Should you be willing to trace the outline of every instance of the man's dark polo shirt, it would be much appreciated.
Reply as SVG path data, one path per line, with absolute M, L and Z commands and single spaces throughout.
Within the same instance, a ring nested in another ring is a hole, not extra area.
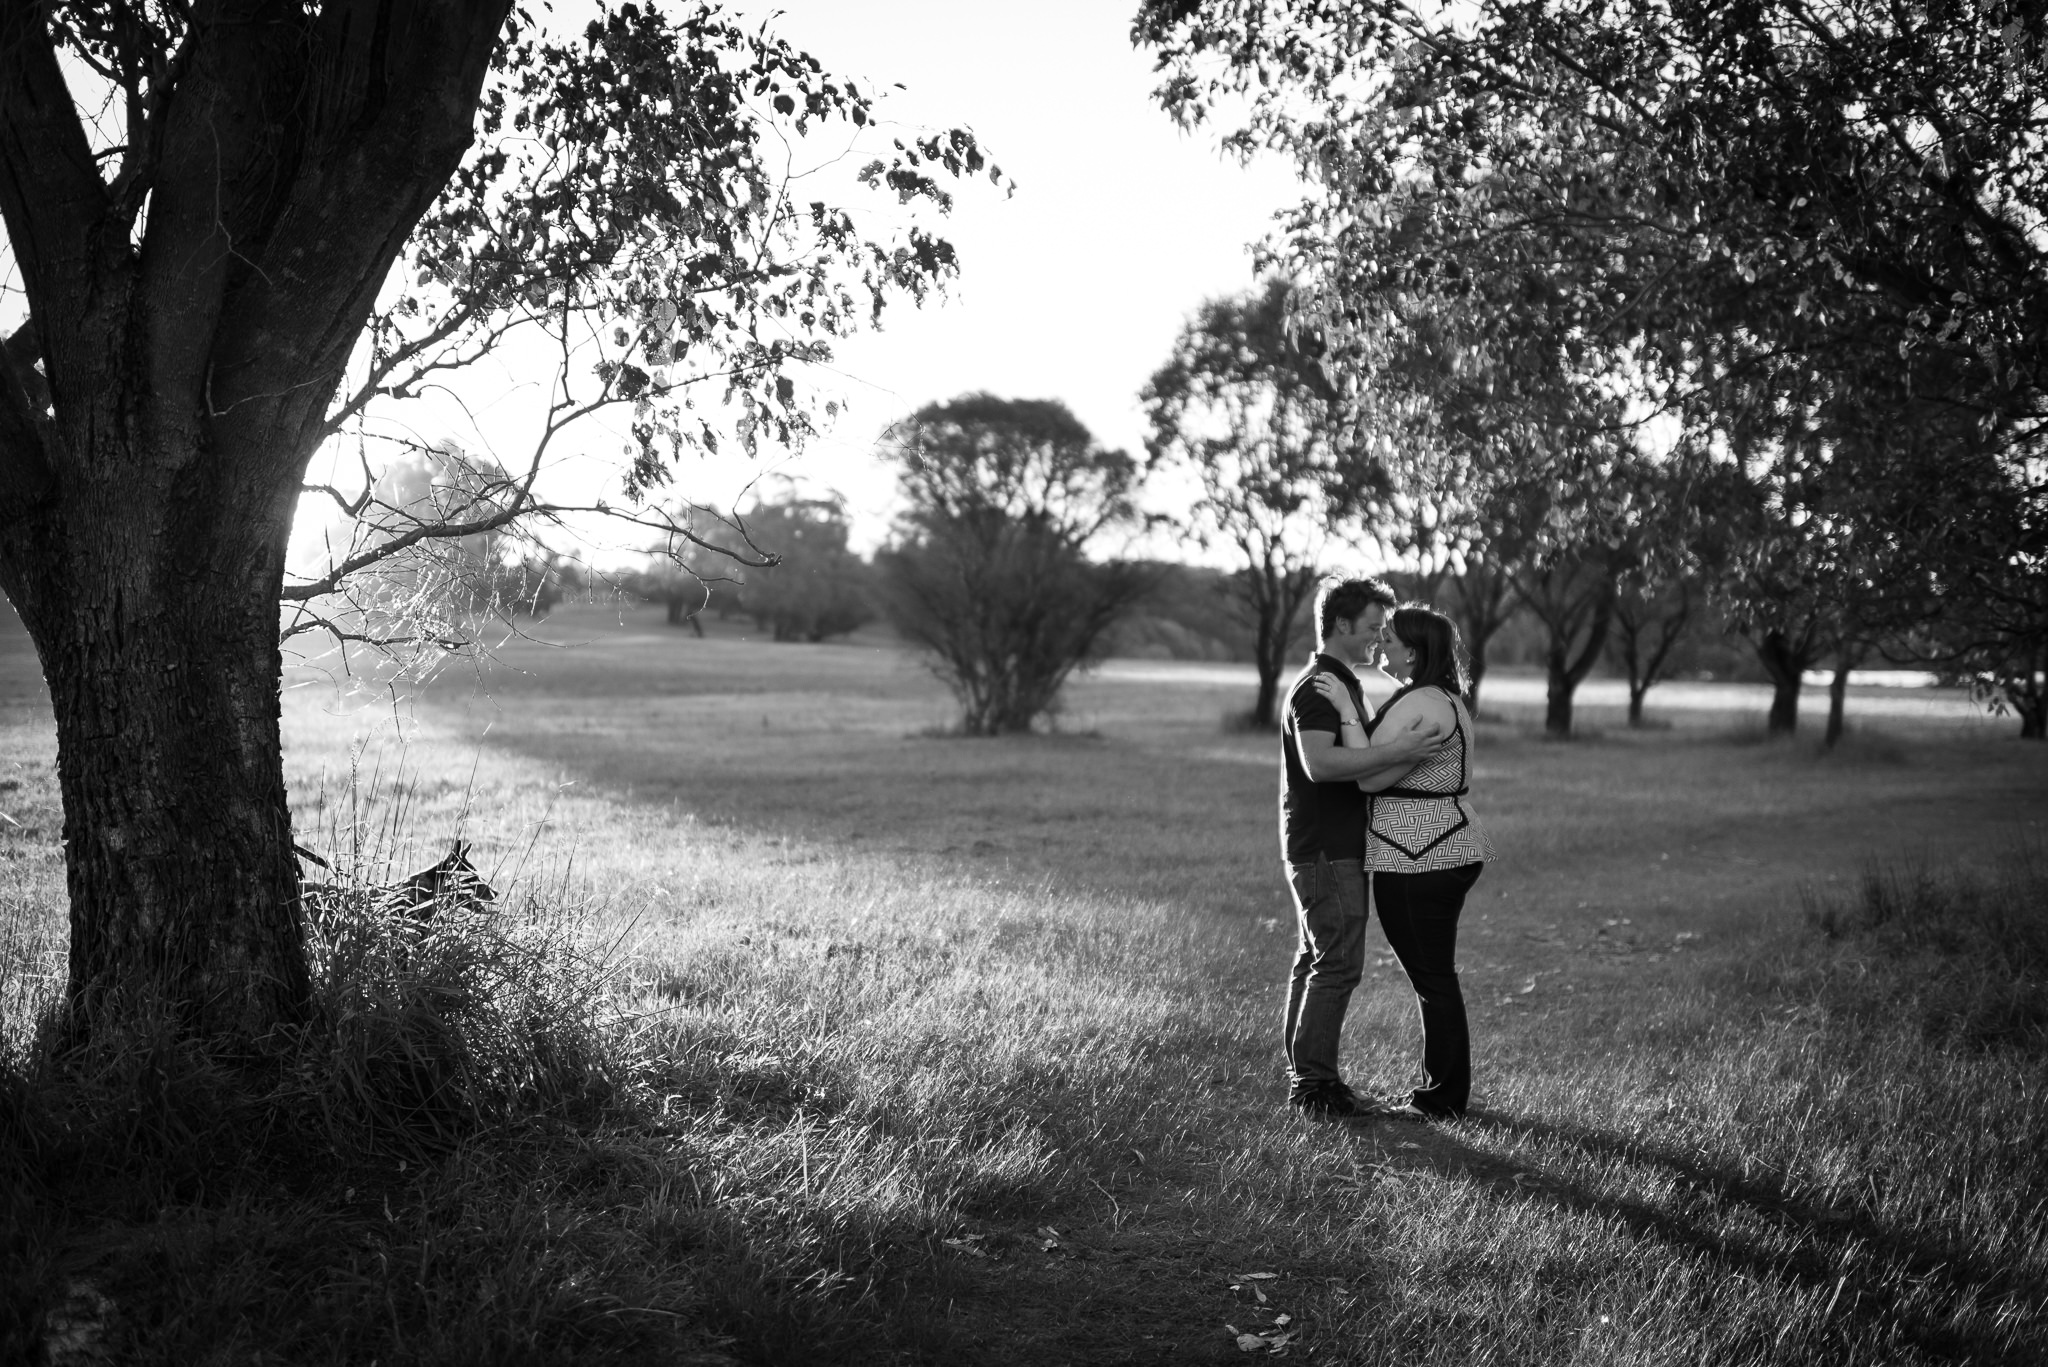
M 1315 862 L 1319 854 L 1333 860 L 1361 860 L 1364 856 L 1365 827 L 1371 798 L 1350 779 L 1334 782 L 1311 782 L 1302 764 L 1296 735 L 1299 730 L 1321 730 L 1340 737 L 1340 713 L 1310 682 L 1315 673 L 1328 671 L 1342 681 L 1351 694 L 1362 719 L 1369 715 L 1360 684 L 1352 670 L 1341 660 L 1319 652 L 1290 686 L 1283 724 L 1283 763 L 1280 799 L 1280 828 L 1285 859 L 1291 864 Z

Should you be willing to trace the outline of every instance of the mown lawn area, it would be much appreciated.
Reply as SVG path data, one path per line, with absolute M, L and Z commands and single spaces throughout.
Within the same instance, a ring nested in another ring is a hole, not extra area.
M 48 720 L 15 636 L 0 642 L 0 992 L 13 1068 L 0 1133 L 21 1175 L 3 1250 L 19 1339 L 67 1324 L 123 1362 L 1187 1363 L 1276 1356 L 1345 1363 L 2032 1363 L 2048 1357 L 2048 860 L 2048 751 L 1981 724 L 1865 724 L 1831 755 L 1810 739 L 1765 744 L 1741 710 L 1634 734 L 1595 714 L 1586 740 L 1549 743 L 1517 712 L 1482 726 L 1474 797 L 1502 852 L 1468 904 L 1461 954 L 1479 1072 L 1475 1113 L 1459 1125 L 1312 1126 L 1285 1113 L 1275 1028 L 1292 930 L 1273 837 L 1276 740 L 1223 728 L 1240 694 L 1199 680 L 1078 679 L 1054 734 L 990 741 L 946 737 L 947 695 L 884 640 L 809 646 L 669 631 L 656 612 L 579 609 L 501 647 L 494 666 L 400 694 L 303 669 L 287 693 L 288 762 L 300 840 L 377 880 L 433 860 L 460 833 L 503 896 L 480 936 L 532 950 L 516 1010 L 443 1012 L 478 1039 L 487 1018 L 534 1079 L 474 1124 L 421 1132 L 426 1106 L 359 1108 L 376 1122 L 279 1120 L 281 1097 L 333 1096 L 314 1078 L 247 1110 L 166 1100 L 151 1127 L 93 1113 L 91 1086 L 27 1055 L 30 1018 L 62 968 L 62 878 Z M 1347 1067 L 1358 1086 L 1405 1086 L 1418 1053 L 1412 997 L 1374 931 L 1374 963 L 1347 1025 Z M 211 1165 L 178 1148 L 257 1123 L 297 1138 L 254 1138 Z M 355 1092 L 387 1096 L 392 1054 L 339 1065 Z M 399 992 L 361 1009 L 402 1035 L 422 999 Z M 541 1018 L 551 1001 L 583 1023 L 572 1062 Z

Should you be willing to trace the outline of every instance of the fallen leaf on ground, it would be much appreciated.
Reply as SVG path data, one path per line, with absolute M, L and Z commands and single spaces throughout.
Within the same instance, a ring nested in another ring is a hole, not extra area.
M 1237 1347 L 1244 1352 L 1266 1352 L 1273 1355 L 1285 1355 L 1287 1347 L 1297 1336 L 1295 1332 L 1282 1330 L 1281 1326 L 1289 1321 L 1289 1317 L 1283 1315 L 1277 1318 L 1273 1330 L 1263 1333 L 1243 1331 L 1232 1325 L 1226 1324 L 1226 1329 L 1235 1336 Z

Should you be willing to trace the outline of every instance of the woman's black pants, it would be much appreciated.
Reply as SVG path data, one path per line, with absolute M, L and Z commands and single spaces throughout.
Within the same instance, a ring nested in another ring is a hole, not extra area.
M 1449 869 L 1415 873 L 1374 872 L 1371 892 L 1387 939 L 1417 993 L 1422 1024 L 1424 1085 L 1411 1094 L 1416 1107 L 1435 1115 L 1456 1115 L 1466 1109 L 1471 1085 L 1470 1045 L 1467 1018 L 1455 968 L 1457 924 L 1466 896 L 1484 867 L 1476 862 Z

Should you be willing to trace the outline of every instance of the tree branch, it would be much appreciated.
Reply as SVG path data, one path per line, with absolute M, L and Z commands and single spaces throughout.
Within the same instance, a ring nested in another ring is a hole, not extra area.
M 31 0 L 0 0 L 0 218 L 4 218 L 9 244 L 19 264 L 32 315 L 43 323 L 45 352 L 63 351 L 65 338 L 47 335 L 52 326 L 63 332 L 73 320 L 52 313 L 55 300 L 86 298 L 92 273 L 91 260 L 108 202 L 85 132 L 79 121 L 40 5 Z

